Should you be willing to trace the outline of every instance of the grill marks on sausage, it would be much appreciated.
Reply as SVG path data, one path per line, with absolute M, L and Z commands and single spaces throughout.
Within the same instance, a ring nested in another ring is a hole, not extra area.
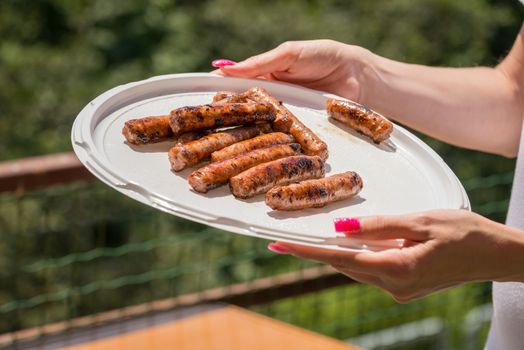
M 321 140 L 315 133 L 306 126 L 297 118 L 278 100 L 273 97 L 264 89 L 260 87 L 255 87 L 247 91 L 247 96 L 256 101 L 262 103 L 267 103 L 271 105 L 275 111 L 276 118 L 273 123 L 275 130 L 289 133 L 294 136 L 296 140 L 302 147 L 307 155 L 314 155 L 319 156 L 325 160 L 328 158 L 328 149 L 326 143 Z
M 253 102 L 253 100 L 249 99 L 247 95 L 244 93 L 239 93 L 228 91 L 218 91 L 213 98 L 213 104 L 236 103 L 242 103 Z
M 294 143 L 292 144 L 275 145 L 265 148 L 258 149 L 234 157 L 210 164 L 193 172 L 188 179 L 189 183 L 195 191 L 204 193 L 219 186 L 227 183 L 230 178 L 256 165 L 281 158 L 299 154 L 300 148 L 300 144 Z
M 274 111 L 276 117 L 273 123 L 275 130 L 284 132 L 288 132 L 292 124 L 291 112 L 281 104 L 281 102 L 276 99 L 267 92 L 264 88 L 259 87 L 255 87 L 246 91 L 246 95 L 251 99 L 260 103 L 265 103 L 270 104 Z
M 274 145 L 291 143 L 295 141 L 293 136 L 279 132 L 274 132 L 255 137 L 251 139 L 239 142 L 224 148 L 218 151 L 214 152 L 211 156 L 211 160 L 214 162 L 219 161 L 252 151 L 253 150 L 268 147 Z
M 184 144 L 192 141 L 197 140 L 205 136 L 213 133 L 217 131 L 210 129 L 208 130 L 206 130 L 194 131 L 181 134 L 176 140 L 176 145 L 180 144 Z
M 136 145 L 152 143 L 163 141 L 175 137 L 169 123 L 169 116 L 149 116 L 143 118 L 126 121 L 122 130 L 122 133 L 128 143 Z
M 363 189 L 363 182 L 360 176 L 355 172 L 350 171 L 340 174 L 333 175 L 322 179 L 307 180 L 296 184 L 274 187 L 266 193 L 265 201 L 268 206 L 275 210 L 298 210 L 307 208 L 322 207 L 329 203 L 350 198 L 358 194 Z
M 179 134 L 185 132 L 213 128 L 229 126 L 244 125 L 259 122 L 269 122 L 274 120 L 275 116 L 270 105 L 261 103 L 250 102 L 244 103 L 209 104 L 205 105 L 182 107 L 171 111 L 169 123 L 174 134 Z
M 393 124 L 385 117 L 357 103 L 349 101 L 344 101 L 331 98 L 326 101 L 326 106 L 329 116 L 343 123 L 353 129 L 371 138 L 376 143 L 380 143 L 388 138 L 393 130 Z
M 178 144 L 169 150 L 168 154 L 172 170 L 179 171 L 184 169 L 189 166 L 197 164 L 201 161 L 210 157 L 213 152 L 240 141 L 248 139 L 271 131 L 271 126 L 267 123 L 263 123 L 250 126 L 238 127 L 211 134 L 194 141 L 189 142 L 185 144 Z
M 361 177 L 355 172 L 350 171 L 325 178 L 325 160 L 328 156 L 327 145 L 297 118 L 278 100 L 271 96 L 265 89 L 257 87 L 242 93 L 219 91 L 213 98 L 212 104 L 179 108 L 172 111 L 169 116 L 151 116 L 126 122 L 122 132 L 129 144 L 142 144 L 161 141 L 177 137 L 175 145 L 168 152 L 172 170 L 179 171 L 211 157 L 212 163 L 192 172 L 187 181 L 195 191 L 203 193 L 229 182 L 230 190 L 235 197 L 246 199 L 265 192 L 265 203 L 275 210 L 295 210 L 320 207 L 333 202 L 353 197 L 362 190 L 363 184 Z M 327 109 L 329 115 L 371 138 L 378 143 L 388 138 L 394 126 L 389 120 L 359 104 L 328 98 Z M 217 133 L 216 128 L 237 126 Z M 300 155 L 301 149 L 306 155 Z
M 319 178 L 323 177 L 325 173 L 324 162 L 319 156 L 291 156 L 255 166 L 235 176 L 230 179 L 230 189 L 234 196 L 240 198 L 249 198 L 261 193 L 264 193 L 273 187 L 279 185 L 286 185 L 291 183 L 309 179 Z

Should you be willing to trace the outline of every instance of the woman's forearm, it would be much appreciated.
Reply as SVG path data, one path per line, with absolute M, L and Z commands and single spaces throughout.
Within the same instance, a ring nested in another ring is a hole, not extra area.
M 491 272 L 491 276 L 486 276 L 485 280 L 491 280 L 501 282 L 524 282 L 524 231 L 512 228 L 498 223 L 498 229 L 496 233 L 497 240 L 494 247 L 490 247 L 496 255 L 491 262 L 487 262 L 488 266 L 486 270 Z
M 497 68 L 441 68 L 402 63 L 371 54 L 370 63 L 365 69 L 360 98 L 361 102 L 406 125 L 441 140 L 463 147 L 511 156 L 517 153 L 522 121 L 524 96 L 522 92 L 524 67 L 520 58 L 524 58 L 524 49 L 521 41 L 522 31 L 512 50 L 506 59 Z

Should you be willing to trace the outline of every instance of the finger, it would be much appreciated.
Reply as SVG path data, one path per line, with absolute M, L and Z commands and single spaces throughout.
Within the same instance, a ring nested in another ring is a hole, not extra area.
M 264 76 L 273 72 L 284 71 L 288 69 L 297 57 L 298 51 L 292 48 L 280 46 L 272 50 L 249 58 L 234 65 L 221 67 L 221 69 L 226 75 L 251 78 L 259 76 Z
M 275 78 L 270 74 L 266 74 L 266 75 L 254 77 L 255 79 L 266 80 L 275 80 Z M 217 69 L 210 72 L 208 73 L 222 76 L 226 76 L 226 75 L 221 69 Z
M 372 274 L 376 274 L 385 264 L 384 260 L 379 253 L 370 252 L 340 251 L 335 250 L 313 247 L 294 244 L 283 242 L 276 242 L 273 247 L 277 246 L 281 248 L 279 252 L 293 255 L 302 258 L 322 262 L 342 269 L 342 267 L 356 271 Z
M 364 239 L 396 239 L 403 238 L 415 242 L 423 242 L 429 240 L 429 231 L 422 225 L 417 224 L 415 216 L 409 215 L 401 215 L 397 216 L 373 216 L 357 218 L 349 218 L 335 219 L 335 228 L 337 232 L 343 232 L 348 237 Z
M 214 70 L 208 73 L 224 76 L 225 74 L 219 69 L 215 69 L 217 70 Z

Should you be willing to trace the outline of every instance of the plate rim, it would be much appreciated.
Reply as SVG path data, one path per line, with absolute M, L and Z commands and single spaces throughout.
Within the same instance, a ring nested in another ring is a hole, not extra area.
M 120 85 L 110 89 L 97 96 L 82 109 L 76 117 L 73 123 L 71 133 L 71 142 L 75 153 L 84 166 L 100 180 L 123 194 L 145 204 L 170 214 L 228 231 L 261 238 L 285 241 L 306 245 L 319 246 L 339 250 L 381 250 L 385 246 L 373 246 L 360 242 L 330 237 L 298 236 L 285 230 L 272 228 L 269 233 L 266 228 L 241 221 L 212 215 L 186 207 L 164 196 L 149 192 L 139 185 L 119 175 L 112 170 L 110 164 L 105 164 L 94 142 L 92 129 L 93 115 L 115 96 L 132 88 L 158 81 L 189 78 L 231 79 L 257 82 L 261 80 L 232 77 L 225 77 L 210 73 L 177 73 L 156 76 Z M 423 149 L 440 167 L 457 190 L 454 192 L 459 209 L 471 210 L 469 199 L 463 186 L 456 175 L 436 152 L 419 138 L 398 124 L 394 123 L 396 131 Z M 317 94 L 325 98 L 331 97 L 344 100 L 351 100 L 333 94 L 307 88 L 289 83 L 276 81 L 264 81 L 264 84 L 287 86 L 291 88 Z M 115 111 L 123 106 L 114 107 Z M 105 112 L 106 117 L 111 112 Z M 387 246 L 392 247 L 397 244 Z

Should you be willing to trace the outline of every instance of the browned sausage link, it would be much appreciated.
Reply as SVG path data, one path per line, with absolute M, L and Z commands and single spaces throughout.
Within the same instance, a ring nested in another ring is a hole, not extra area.
M 251 139 L 236 143 L 213 153 L 211 156 L 211 160 L 215 162 L 230 158 L 245 153 L 249 152 L 256 149 L 263 148 L 274 145 L 291 143 L 294 142 L 293 136 L 279 132 L 272 133 L 261 135 Z
M 250 100 L 245 93 L 239 93 L 228 91 L 218 91 L 213 98 L 212 104 L 234 103 L 240 103 L 253 102 L 253 100 Z
M 242 125 L 264 121 L 273 121 L 275 117 L 269 105 L 252 102 L 244 103 L 212 104 L 188 107 L 182 107 L 171 111 L 170 120 L 171 128 L 175 134 L 191 131 L 237 125 Z
M 205 136 L 216 132 L 216 130 L 210 129 L 207 130 L 193 131 L 181 134 L 176 140 L 176 144 L 185 144 L 192 141 L 197 140 Z
M 257 149 L 219 162 L 215 162 L 208 165 L 193 172 L 188 179 L 189 183 L 195 191 L 204 193 L 219 186 L 227 183 L 230 178 L 256 165 L 285 157 L 299 154 L 300 149 L 300 145 L 296 143 L 286 144 L 276 145 L 265 148 Z
M 122 132 L 128 143 L 138 145 L 163 141 L 174 136 L 169 123 L 169 116 L 151 116 L 142 118 L 126 121 L 124 126 Z
M 294 136 L 297 142 L 301 145 L 304 150 L 304 154 L 318 156 L 325 160 L 328 158 L 328 149 L 326 143 L 321 140 L 316 134 L 302 123 L 298 119 L 294 118 L 289 133 Z
M 178 144 L 171 148 L 168 154 L 172 170 L 179 171 L 189 166 L 196 164 L 210 156 L 213 152 L 237 142 L 254 137 L 263 133 L 271 132 L 271 126 L 267 123 L 262 123 L 252 126 L 238 127 L 211 134 L 185 144 Z
M 216 103 L 233 97 L 237 95 L 238 95 L 238 93 L 230 91 L 217 91 L 213 98 L 212 103 Z
M 273 123 L 275 130 L 284 132 L 288 132 L 290 128 L 292 123 L 291 112 L 286 108 L 282 104 L 282 103 L 268 93 L 264 88 L 260 87 L 255 87 L 246 91 L 246 95 L 251 99 L 257 102 L 262 103 L 266 103 L 270 104 L 274 111 L 276 117 Z
M 329 203 L 353 197 L 361 191 L 363 184 L 361 177 L 355 172 L 350 171 L 340 174 L 333 175 L 325 178 L 304 181 L 297 184 L 293 184 L 286 186 L 282 186 L 274 187 L 266 193 L 265 201 L 268 206 L 275 210 L 296 210 L 315 207 L 322 207 Z
M 344 101 L 330 98 L 326 101 L 326 106 L 329 116 L 339 121 L 365 135 L 371 138 L 376 143 L 380 143 L 388 138 L 393 130 L 393 125 L 388 119 L 358 103 L 348 101 Z
M 319 178 L 323 177 L 325 172 L 323 160 L 317 156 L 291 156 L 255 166 L 235 176 L 231 177 L 230 182 L 230 189 L 234 196 L 240 198 L 249 198 L 258 194 L 266 192 L 274 186 L 284 185 L 309 179 Z
M 263 102 L 271 104 L 276 111 L 275 114 L 276 118 L 273 124 L 275 130 L 280 131 L 287 132 L 294 136 L 296 140 L 302 147 L 307 155 L 315 155 L 319 156 L 324 160 L 328 158 L 328 149 L 326 143 L 321 140 L 316 134 L 307 127 L 295 116 L 279 101 L 270 95 L 265 89 L 258 87 L 249 89 L 247 93 L 249 97 L 258 102 Z

